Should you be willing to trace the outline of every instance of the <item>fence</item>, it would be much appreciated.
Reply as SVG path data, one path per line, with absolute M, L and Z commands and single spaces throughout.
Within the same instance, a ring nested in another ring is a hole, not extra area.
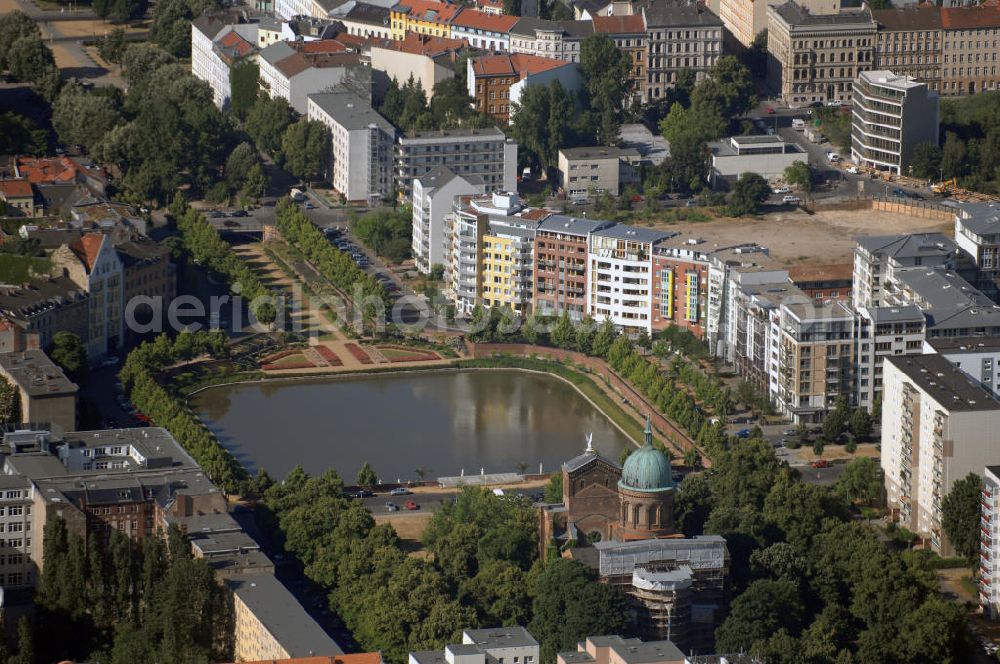
M 864 197 L 847 201 L 833 202 L 812 202 L 803 206 L 810 212 L 823 211 L 844 211 L 871 210 L 905 215 L 919 218 L 943 221 L 952 221 L 955 213 L 954 209 L 934 203 L 898 198 L 870 197 Z

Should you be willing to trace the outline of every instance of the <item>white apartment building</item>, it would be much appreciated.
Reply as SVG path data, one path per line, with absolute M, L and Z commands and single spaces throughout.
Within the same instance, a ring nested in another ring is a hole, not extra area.
M 41 537 L 41 533 L 34 533 L 32 527 L 33 522 L 32 511 L 34 499 L 34 486 L 28 478 L 14 475 L 0 475 L 0 591 L 11 589 L 28 588 L 35 586 L 37 571 L 31 557 L 32 538 Z
M 215 17 L 205 15 L 191 22 L 191 71 L 195 77 L 208 83 L 212 89 L 214 102 L 221 109 L 228 108 L 231 96 L 231 86 L 230 71 L 231 66 L 244 58 L 252 60 L 256 57 L 258 37 L 258 25 L 253 23 L 235 24 L 227 24 Z
M 349 92 L 334 92 L 308 95 L 307 118 L 324 123 L 331 131 L 331 143 L 330 178 L 333 187 L 349 201 L 377 205 L 383 200 L 391 197 L 392 187 L 392 155 L 395 130 L 391 123 L 374 111 L 367 100 Z
M 596 231 L 588 238 L 588 267 L 587 312 L 597 321 L 609 320 L 618 327 L 628 331 L 639 331 L 652 332 L 653 285 L 652 264 L 653 244 L 669 238 L 674 234 L 629 226 L 619 225 Z
M 510 30 L 509 49 L 511 53 L 520 53 L 542 57 L 576 62 L 580 62 L 580 50 L 583 40 L 594 33 L 593 22 L 585 20 L 565 21 L 553 21 L 523 16 Z
M 923 353 L 937 353 L 949 361 L 962 371 L 978 382 L 985 388 L 1000 396 L 1000 339 L 995 337 L 955 338 L 942 337 L 923 341 Z
M 485 193 L 482 178 L 474 175 L 459 176 L 443 165 L 414 180 L 413 187 L 412 207 L 413 213 L 412 249 L 417 269 L 424 274 L 429 274 L 435 264 L 445 265 L 445 217 L 452 213 L 456 196 L 468 196 Z
M 971 258 L 976 267 L 976 286 L 996 300 L 1000 299 L 1000 208 L 994 203 L 975 204 L 963 203 L 955 215 L 955 240 L 960 249 Z
M 538 642 L 521 626 L 512 626 L 480 629 L 464 629 L 462 636 L 462 643 L 446 645 L 443 652 L 439 650 L 411 652 L 407 664 L 499 664 L 540 664 L 540 650 Z
M 986 617 L 995 620 L 1000 616 L 1000 544 L 1000 466 L 990 465 L 983 469 L 983 484 L 981 500 L 980 529 L 980 553 L 978 581 L 979 591 L 979 602 Z
M 759 267 L 763 264 L 771 261 L 767 249 L 754 245 L 748 245 L 721 249 L 709 254 L 708 291 L 706 309 L 705 337 L 711 354 L 725 357 L 727 316 L 729 304 L 728 288 L 730 271 L 745 268 Z
M 408 200 L 412 194 L 412 181 L 439 166 L 446 166 L 456 174 L 462 176 L 474 175 L 482 178 L 486 193 L 501 191 L 516 191 L 517 185 L 516 173 L 518 143 L 514 140 L 506 137 L 500 129 L 495 127 L 486 129 L 457 129 L 417 132 L 398 136 L 395 157 L 395 172 L 400 198 Z
M 925 233 L 921 234 L 882 236 L 867 236 L 859 238 L 854 253 L 854 263 L 852 304 L 855 309 L 876 307 L 886 305 L 883 288 L 892 283 L 896 269 L 912 267 L 924 267 L 938 269 L 954 269 L 958 248 L 955 242 L 940 233 Z
M 938 144 L 939 115 L 939 94 L 915 79 L 882 71 L 861 71 L 853 85 L 852 140 L 851 151 L 852 159 L 856 165 L 900 175 L 908 174 L 908 167 L 916 146 L 922 143 Z
M 881 466 L 884 474 L 888 505 L 896 521 L 923 537 L 941 556 L 952 552 L 941 527 L 941 503 L 956 481 L 972 472 L 982 475 L 984 467 L 1000 462 L 1000 450 L 997 446 L 995 433 L 1000 422 L 1000 400 L 939 354 L 887 358 L 884 363 L 884 386 L 882 410 Z
M 923 312 L 915 305 L 863 308 L 857 310 L 857 406 L 871 411 L 882 394 L 884 384 L 883 365 L 885 357 L 924 354 L 924 341 L 926 333 L 926 321 Z
M 350 92 L 370 102 L 371 94 L 371 69 L 361 63 L 360 55 L 346 51 L 343 45 L 333 40 L 314 40 L 310 41 L 283 41 L 275 43 L 261 50 L 258 57 L 261 89 L 272 99 L 279 97 L 286 99 L 294 110 L 302 115 L 307 115 L 307 96 L 318 93 L 336 91 Z

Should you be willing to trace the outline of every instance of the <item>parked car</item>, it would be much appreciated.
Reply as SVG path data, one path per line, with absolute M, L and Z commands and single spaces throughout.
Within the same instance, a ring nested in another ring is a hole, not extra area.
M 749 437 L 751 433 L 751 429 L 747 428 L 744 428 L 733 434 L 737 437 L 745 439 Z
M 791 191 L 788 187 L 782 186 L 777 187 L 771 188 L 772 194 L 778 195 L 787 194 Z
M 223 212 L 218 210 L 213 210 L 209 212 L 207 216 L 210 218 L 221 218 L 226 216 L 227 215 Z
M 782 203 L 784 204 L 799 205 L 802 201 L 800 197 L 793 195 L 786 195 L 782 197 Z
M 405 502 L 404 506 L 406 510 L 417 510 L 420 508 L 418 504 L 412 500 L 410 500 Z
M 892 195 L 896 197 L 905 198 L 906 196 L 906 192 L 900 188 L 897 187 L 892 190 Z
M 699 205 L 699 202 L 697 198 L 691 198 L 686 201 L 685 206 L 688 207 L 694 207 Z
M 805 127 L 805 121 L 800 118 L 793 118 L 792 123 L 792 129 L 799 131 L 804 131 Z
M 796 428 L 790 428 L 782 431 L 782 435 L 785 436 L 792 436 L 797 435 L 798 431 Z
M 842 105 L 842 103 L 840 99 L 832 99 L 827 101 L 826 105 L 830 107 L 838 107 Z
M 109 356 L 103 360 L 100 364 L 101 367 L 110 367 L 115 366 L 120 363 L 120 358 L 116 356 Z
M 403 487 L 399 487 L 392 489 L 389 493 L 393 496 L 411 495 L 412 491 L 407 488 Z
M 391 502 L 386 502 L 385 507 L 386 505 L 386 510 L 389 512 L 394 512 L 399 510 L 398 506 L 394 503 L 390 501 Z
M 366 497 L 370 497 L 374 494 L 370 491 L 365 489 L 361 489 L 351 494 L 351 497 L 356 498 L 362 499 Z
M 830 466 L 830 462 L 825 459 L 819 459 L 810 463 L 810 467 L 816 469 L 827 468 Z
M 775 114 L 776 112 L 774 108 L 769 106 L 765 108 L 765 110 L 767 114 Z
M 234 217 L 244 218 L 249 216 L 248 212 L 244 210 L 239 210 L 232 212 L 231 216 Z

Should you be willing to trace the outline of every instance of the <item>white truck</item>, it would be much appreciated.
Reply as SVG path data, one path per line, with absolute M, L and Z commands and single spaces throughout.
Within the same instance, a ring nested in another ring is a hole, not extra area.
M 290 198 L 294 201 L 299 202 L 305 200 L 305 196 L 304 192 L 300 189 L 296 188 L 292 188 L 289 193 Z

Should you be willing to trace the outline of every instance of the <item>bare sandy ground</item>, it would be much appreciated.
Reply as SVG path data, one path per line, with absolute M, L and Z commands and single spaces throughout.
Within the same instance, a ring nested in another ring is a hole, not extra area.
M 780 264 L 788 266 L 806 264 L 816 265 L 848 262 L 852 260 L 855 238 L 862 235 L 873 235 L 938 231 L 950 234 L 953 224 L 892 213 L 863 210 L 859 211 L 825 211 L 810 215 L 799 211 L 766 215 L 759 219 L 733 219 L 723 218 L 708 222 L 683 222 L 657 226 L 665 230 L 676 231 L 687 237 L 702 239 L 710 246 L 723 247 L 743 243 L 755 242 L 768 248 L 771 256 Z

